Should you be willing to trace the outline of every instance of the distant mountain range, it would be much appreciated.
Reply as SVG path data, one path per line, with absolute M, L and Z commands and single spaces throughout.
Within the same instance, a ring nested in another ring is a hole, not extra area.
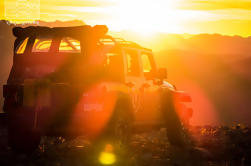
M 146 47 L 153 49 L 156 56 L 157 64 L 168 69 L 168 77 L 169 81 L 177 85 L 178 89 L 187 91 L 192 95 L 193 99 L 194 116 L 192 120 L 193 124 L 197 125 L 206 124 L 218 124 L 219 121 L 224 124 L 239 123 L 251 124 L 249 117 L 251 117 L 251 69 L 251 37 L 244 38 L 239 36 L 224 36 L 217 34 L 184 35 L 174 34 L 168 34 L 158 33 L 153 36 L 143 36 L 139 34 L 128 31 L 123 31 L 119 32 L 109 32 L 113 35 L 137 42 Z M 14 38 L 11 31 L 13 25 L 5 21 L 0 21 L 0 87 L 6 82 L 12 62 Z M 52 27 L 59 26 L 72 26 L 85 25 L 82 21 L 76 20 L 72 21 L 63 22 L 59 21 L 51 22 L 38 21 L 35 25 L 48 26 Z M 1 103 L 3 100 L 2 96 L 0 96 Z M 2 88 L 0 88 L 0 93 L 2 94 Z M 29 24 L 18 26 L 28 26 Z
M 249 118 L 251 115 L 251 101 L 250 103 L 251 95 L 251 58 L 247 57 L 244 59 L 233 61 L 226 61 L 221 54 L 212 54 L 174 50 L 167 50 L 156 53 L 157 64 L 168 69 L 168 80 L 177 85 L 178 89 L 188 91 L 191 95 L 193 99 L 193 103 L 192 106 L 195 112 L 192 121 L 195 124 L 218 124 L 220 121 L 224 124 L 239 123 L 243 123 L 251 125 Z M 237 53 L 236 56 L 240 56 Z M 227 58 L 227 55 L 223 56 Z

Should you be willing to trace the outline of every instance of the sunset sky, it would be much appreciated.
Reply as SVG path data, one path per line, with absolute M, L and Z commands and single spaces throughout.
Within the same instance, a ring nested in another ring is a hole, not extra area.
M 189 33 L 193 34 L 204 33 L 218 33 L 226 35 L 236 35 L 247 36 L 251 35 L 251 0 L 59 0 L 39 0 L 25 0 L 2 0 L 0 11 L 2 11 L 2 18 L 6 18 L 14 20 L 18 18 L 22 21 L 25 21 L 20 18 L 26 18 L 29 14 L 37 19 L 46 21 L 63 20 L 61 21 L 78 19 L 84 21 L 85 23 L 93 25 L 98 24 L 107 24 L 111 30 L 119 31 L 122 30 L 131 30 L 146 34 L 157 32 L 180 33 L 178 34 Z M 20 5 L 20 2 L 29 2 L 37 10 L 28 10 L 27 13 L 19 11 L 18 15 L 14 11 L 12 15 L 10 10 L 15 10 L 18 3 L 19 8 L 28 8 Z M 23 15 L 25 17 L 19 17 Z

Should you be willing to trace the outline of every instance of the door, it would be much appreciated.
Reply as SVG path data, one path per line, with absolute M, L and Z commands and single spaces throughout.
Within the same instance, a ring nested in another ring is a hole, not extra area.
M 158 106 L 157 104 L 158 100 L 158 86 L 154 85 L 153 81 L 155 74 L 156 69 L 155 64 L 152 57 L 152 51 L 148 51 L 140 50 L 138 49 L 129 48 L 124 50 L 124 56 L 126 64 L 125 67 L 126 74 L 125 81 L 126 85 L 130 88 L 130 92 L 132 97 L 135 114 L 136 123 L 142 124 L 149 123 L 153 123 L 158 120 L 159 116 L 156 110 Z
M 141 100 L 142 100 L 142 108 L 141 112 L 138 113 L 139 118 L 137 118 L 141 120 L 145 123 L 152 124 L 156 124 L 156 122 L 160 122 L 161 117 L 159 101 L 160 101 L 159 94 L 159 90 L 158 92 L 159 86 L 153 83 L 156 75 L 156 66 L 153 57 L 152 52 L 147 50 L 141 50 L 139 56 L 139 60 L 142 72 L 143 77 L 143 81 L 141 87 L 140 86 L 140 91 L 143 97 Z

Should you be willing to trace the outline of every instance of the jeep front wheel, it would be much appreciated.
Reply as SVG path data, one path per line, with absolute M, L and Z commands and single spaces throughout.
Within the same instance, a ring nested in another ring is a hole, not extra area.
M 161 107 L 162 105 L 161 111 L 162 109 L 163 116 L 165 123 L 166 133 L 170 144 L 180 146 L 184 146 L 186 143 L 185 137 L 184 137 L 186 134 L 181 121 L 180 120 L 175 108 L 174 103 L 173 96 L 171 91 L 170 91 L 163 94 L 162 98 Z
M 127 146 L 131 138 L 132 134 L 132 127 L 133 121 L 132 106 L 130 100 L 127 100 L 123 99 L 125 100 L 118 100 L 117 102 L 111 118 L 104 133 L 106 138 L 117 147 L 120 148 L 123 146 Z

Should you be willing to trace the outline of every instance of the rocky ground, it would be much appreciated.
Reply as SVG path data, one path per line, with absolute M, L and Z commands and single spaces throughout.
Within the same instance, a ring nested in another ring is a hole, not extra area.
M 6 127 L 1 127 L 0 134 L 0 166 L 6 166 L 10 165 L 17 166 L 77 166 L 102 165 L 108 165 L 110 163 L 117 166 L 193 166 L 199 165 L 218 166 L 246 166 L 251 165 L 250 159 L 251 155 L 251 130 L 241 125 L 237 125 L 232 127 L 213 127 L 209 126 L 199 127 L 193 127 L 190 131 L 193 138 L 196 139 L 193 147 L 179 147 L 170 145 L 165 135 L 165 129 L 148 133 L 134 134 L 129 146 L 118 150 L 110 145 L 106 144 L 102 145 L 99 149 L 84 137 L 79 137 L 73 140 L 66 140 L 62 138 L 46 137 L 42 137 L 41 144 L 35 152 L 27 154 L 23 154 L 12 152 L 7 146 L 7 131 Z M 101 157 L 103 153 L 101 152 L 107 152 L 108 154 L 112 154 L 112 157 L 108 155 Z

